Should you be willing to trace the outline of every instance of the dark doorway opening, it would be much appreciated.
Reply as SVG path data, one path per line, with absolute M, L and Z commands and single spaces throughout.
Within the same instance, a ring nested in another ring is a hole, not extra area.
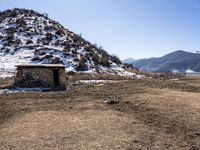
M 53 70 L 53 76 L 54 84 L 55 86 L 59 86 L 60 85 L 59 76 L 59 70 Z

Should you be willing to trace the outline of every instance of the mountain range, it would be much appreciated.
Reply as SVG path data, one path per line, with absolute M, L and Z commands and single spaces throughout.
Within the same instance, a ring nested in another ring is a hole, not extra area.
M 17 9 L 7 10 L 0 13 L 0 75 L 15 71 L 15 65 L 24 64 L 63 64 L 67 71 L 79 72 L 92 73 L 106 73 L 110 72 L 113 73 L 119 72 L 119 74 L 131 75 L 131 73 L 126 71 L 126 67 L 117 56 L 111 55 L 106 52 L 103 48 L 91 43 L 80 36 L 70 31 L 64 27 L 59 23 L 49 18 L 46 14 L 41 14 L 33 10 L 21 9 Z
M 134 60 L 134 61 L 129 64 L 131 64 L 135 67 L 143 71 L 154 72 L 185 72 L 189 71 L 200 72 L 200 55 L 199 53 L 195 53 L 187 52 L 182 50 L 178 50 L 178 51 L 173 52 L 158 58 L 154 58 L 144 59 Z

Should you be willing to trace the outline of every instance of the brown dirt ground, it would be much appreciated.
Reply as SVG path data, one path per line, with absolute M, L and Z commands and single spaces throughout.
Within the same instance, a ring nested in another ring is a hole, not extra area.
M 200 150 L 200 78 L 194 79 L 184 79 L 179 81 L 149 80 L 133 80 L 110 83 L 88 85 L 86 84 L 72 84 L 68 92 L 30 92 L 7 94 L 0 94 L 0 149 L 4 150 L 11 149 L 21 150 L 34 149 L 57 149 L 94 150 L 92 149 L 101 150 L 119 149 L 130 150 L 163 150 L 167 149 L 176 150 Z M 103 102 L 106 99 L 119 100 L 119 103 L 111 105 Z M 3 87 L 12 81 L 1 81 L 1 87 Z

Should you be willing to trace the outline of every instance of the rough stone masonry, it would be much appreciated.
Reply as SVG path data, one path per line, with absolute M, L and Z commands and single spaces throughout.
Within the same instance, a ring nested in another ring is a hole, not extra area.
M 63 65 L 59 64 L 43 64 L 41 65 L 19 65 L 15 67 L 17 67 L 17 71 L 14 83 L 15 88 L 16 87 L 24 87 L 29 88 L 42 87 L 53 88 L 63 90 L 67 89 L 66 88 L 66 79 L 65 68 Z

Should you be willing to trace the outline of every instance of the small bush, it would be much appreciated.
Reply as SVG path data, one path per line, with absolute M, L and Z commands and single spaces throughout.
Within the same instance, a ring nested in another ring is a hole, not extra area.
M 56 57 L 52 59 L 51 63 L 54 64 L 63 64 L 62 60 L 59 59 L 61 58 Z
M 77 51 L 73 50 L 71 50 L 71 53 L 77 55 L 79 53 Z
M 100 63 L 100 59 L 98 55 L 96 54 L 92 56 L 92 61 L 93 61 L 95 65 L 99 65 Z
M 53 58 L 53 55 L 49 54 L 51 55 L 46 55 L 42 58 L 45 59 Z
M 81 55 L 80 57 L 80 61 L 85 62 L 87 61 L 87 58 L 85 56 Z
M 8 47 L 9 46 L 13 44 L 14 42 L 14 36 L 12 35 L 8 35 L 7 40 L 6 38 L 7 42 Z
M 49 32 L 47 33 L 46 34 L 46 40 L 51 41 L 53 37 L 53 34 Z
M 69 43 L 65 42 L 64 45 L 64 50 L 69 51 L 70 49 L 71 48 Z
M 70 71 L 66 73 L 68 74 L 66 75 L 73 76 L 76 74 L 74 71 Z
M 30 60 L 35 61 L 40 61 L 40 58 L 38 57 L 34 57 Z
M 16 39 L 14 42 L 14 44 L 19 45 L 21 44 L 21 40 L 20 39 Z
M 80 62 L 76 68 L 77 71 L 87 71 L 88 69 L 88 67 L 86 63 L 84 62 Z
M 7 29 L 6 28 L 6 33 L 10 35 L 14 34 L 16 31 L 16 29 L 12 27 Z
M 91 56 L 90 53 L 87 53 L 83 56 L 87 59 L 85 60 L 91 60 Z
M 100 65 L 108 67 L 110 67 L 110 63 L 108 58 L 106 57 L 102 57 L 100 61 Z
M 21 27 L 26 25 L 26 21 L 22 18 L 18 19 L 17 18 L 16 23 Z
M 112 61 L 117 64 L 122 64 L 121 60 L 116 56 L 114 55 L 110 57 L 111 61 Z
M 81 61 L 77 58 L 74 58 L 73 62 L 74 61 L 76 62 Z
M 78 41 L 82 41 L 82 38 L 80 36 L 76 35 L 74 35 L 73 39 L 74 43 L 77 43 Z
M 105 50 L 101 47 L 100 46 L 98 50 L 99 52 L 102 56 L 103 57 L 109 57 L 109 55 L 106 50 Z
M 63 34 L 64 36 L 64 31 L 62 30 L 57 30 L 55 33 L 58 35 L 62 36 Z
M 124 66 L 127 68 L 132 68 L 132 65 L 127 63 L 124 63 Z
M 31 40 L 27 40 L 26 45 L 32 44 L 34 42 Z

